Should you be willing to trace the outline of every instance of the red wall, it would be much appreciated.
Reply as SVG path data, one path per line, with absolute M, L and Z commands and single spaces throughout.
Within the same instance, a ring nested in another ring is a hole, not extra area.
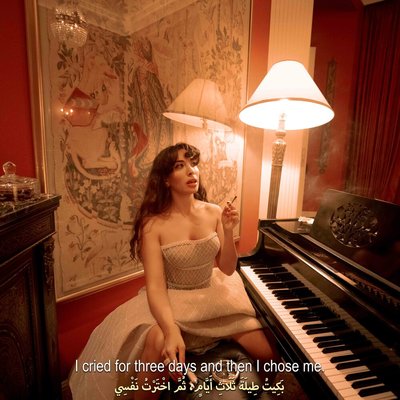
M 35 177 L 35 169 L 31 123 L 28 70 L 27 61 L 24 4 L 24 0 L 13 0 L 4 5 L 0 17 L 0 52 L 1 56 L 0 69 L 0 86 L 1 90 L 0 97 L 0 162 L 1 166 L 7 161 L 13 161 L 17 166 L 17 175 Z M 1 168 L 0 175 L 4 174 Z
M 304 211 L 314 211 L 318 209 L 321 197 L 325 190 L 330 188 L 344 191 L 348 145 L 352 119 L 351 111 L 354 97 L 355 73 L 358 56 L 358 46 L 361 24 L 362 9 L 356 6 L 349 6 L 341 11 L 334 12 L 330 8 L 320 10 L 314 9 L 312 36 L 311 45 L 316 47 L 316 54 L 314 78 L 321 91 L 326 94 L 328 63 L 332 60 L 336 60 L 336 74 L 334 84 L 334 97 L 331 105 L 336 113 L 330 124 L 327 167 L 325 172 L 320 172 L 318 163 L 320 156 L 322 127 L 310 129 L 307 162 L 307 171 L 303 207 Z
M 144 278 L 140 277 L 107 290 L 102 291 L 74 300 L 58 303 L 57 307 L 59 339 L 60 364 L 62 380 L 67 378 L 70 369 L 81 352 L 94 328 L 115 308 L 135 295 L 144 284 Z

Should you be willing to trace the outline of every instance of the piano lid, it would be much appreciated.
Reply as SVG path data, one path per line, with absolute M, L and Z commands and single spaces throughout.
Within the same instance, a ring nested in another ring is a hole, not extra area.
M 364 297 L 365 301 L 385 315 L 396 315 L 399 325 L 400 294 L 400 206 L 379 200 L 370 199 L 334 190 L 328 190 L 323 197 L 320 208 L 311 227 L 305 225 L 296 219 L 278 220 L 260 220 L 260 229 L 262 233 L 270 232 L 273 236 L 277 235 L 289 245 L 310 259 L 337 281 L 344 285 L 357 296 Z M 271 255 L 271 245 L 268 240 L 263 246 Z M 274 253 L 279 253 L 278 249 L 273 249 Z
M 387 284 L 394 285 L 400 288 L 400 206 L 387 202 L 355 195 L 330 189 L 325 192 L 320 206 L 310 232 L 310 237 L 317 240 L 342 255 L 355 262 L 358 267 L 372 276 L 377 276 L 386 281 Z

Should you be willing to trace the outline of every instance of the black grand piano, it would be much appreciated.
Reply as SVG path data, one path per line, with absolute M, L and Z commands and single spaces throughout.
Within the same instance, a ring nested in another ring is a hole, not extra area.
M 298 219 L 274 220 L 260 220 L 258 245 L 253 254 L 239 257 L 239 271 L 252 301 L 263 323 L 271 329 L 275 336 L 285 362 L 300 365 L 300 372 L 295 374 L 310 399 L 396 399 L 400 397 L 400 206 L 329 189 L 324 196 L 314 221 L 311 225 Z M 301 367 L 318 363 L 324 371 L 313 372 Z

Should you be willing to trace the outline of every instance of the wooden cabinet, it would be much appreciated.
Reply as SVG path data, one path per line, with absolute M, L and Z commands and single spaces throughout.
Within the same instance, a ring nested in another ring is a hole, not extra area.
M 55 231 L 54 213 L 59 204 L 59 196 L 42 196 L 39 200 L 17 206 L 12 209 L 5 209 L 5 204 L 0 204 L 0 400 L 29 399 L 61 399 L 61 385 L 59 375 L 59 367 L 53 266 L 54 266 L 53 256 L 54 240 L 52 236 Z

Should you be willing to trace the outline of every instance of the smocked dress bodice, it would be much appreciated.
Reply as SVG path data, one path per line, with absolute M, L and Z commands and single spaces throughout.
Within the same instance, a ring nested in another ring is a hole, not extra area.
M 204 288 L 209 287 L 215 258 L 220 248 L 220 243 L 216 232 L 214 232 L 203 238 L 195 240 L 187 240 L 175 242 L 161 246 L 164 262 L 167 285 L 168 289 L 175 289 L 186 290 Z

